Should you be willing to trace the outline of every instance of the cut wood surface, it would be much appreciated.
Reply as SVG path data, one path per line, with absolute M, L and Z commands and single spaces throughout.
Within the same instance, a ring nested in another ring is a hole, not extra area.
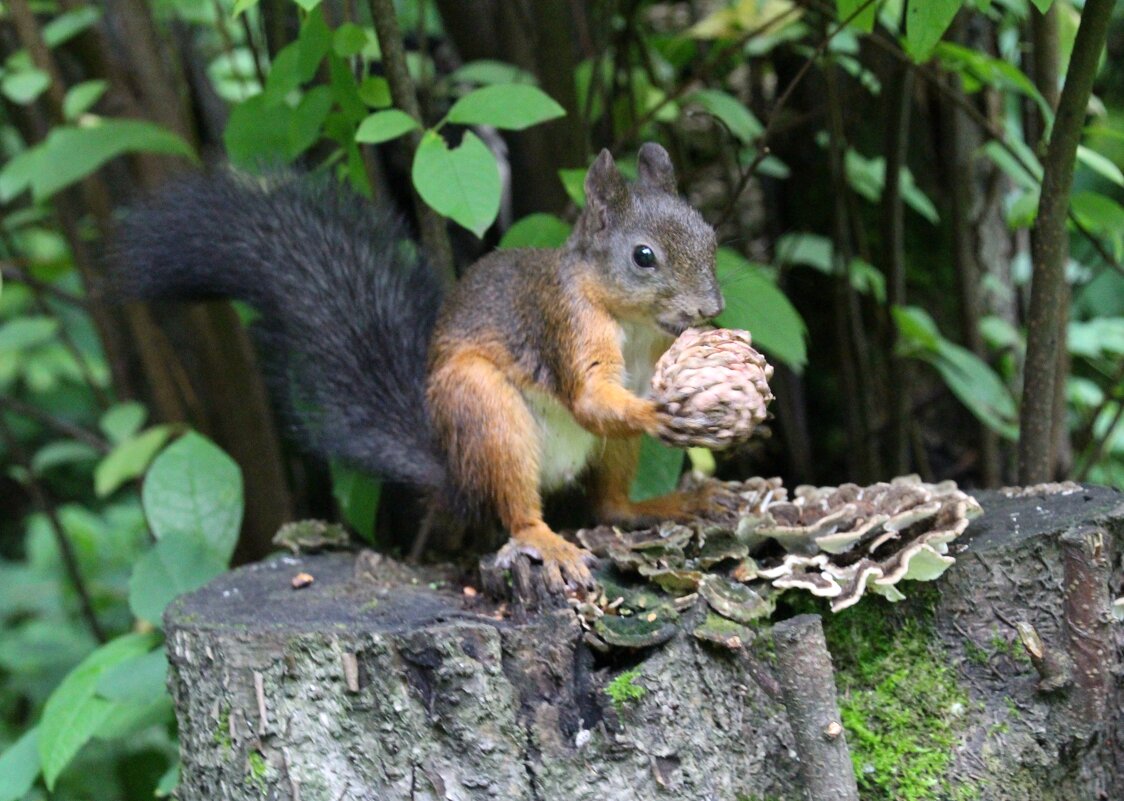
M 182 745 L 183 775 L 178 796 L 185 801 L 249 799 L 468 801 L 491 799 L 550 801 L 681 799 L 726 801 L 805 798 L 798 750 L 777 680 L 772 629 L 760 626 L 754 644 L 732 652 L 692 638 L 689 623 L 670 642 L 656 648 L 599 655 L 586 647 L 577 616 L 567 608 L 515 620 L 482 593 L 465 594 L 463 577 L 437 568 L 416 570 L 370 554 L 283 555 L 233 572 L 173 604 L 167 615 L 168 649 Z M 1023 655 L 1017 623 L 1032 625 L 1045 648 L 1063 652 L 1075 638 L 1067 628 L 1063 533 L 1097 531 L 1110 586 L 1069 603 L 1124 596 L 1120 556 L 1124 542 L 1124 493 L 1084 487 L 1068 494 L 979 494 L 985 512 L 957 542 L 956 563 L 927 593 L 915 592 L 897 606 L 869 597 L 843 615 L 871 615 L 897 622 L 929 616 L 933 662 L 950 667 L 969 701 L 953 712 L 956 740 L 937 797 L 991 799 L 1124 798 L 1123 625 L 1108 624 L 1102 685 L 1043 693 L 1034 661 Z M 1088 710 L 1091 691 L 1104 718 L 1074 724 L 1074 703 Z M 865 757 L 847 730 L 862 788 Z M 313 584 L 297 591 L 291 581 L 299 572 L 313 576 Z M 819 610 L 831 635 L 831 612 Z

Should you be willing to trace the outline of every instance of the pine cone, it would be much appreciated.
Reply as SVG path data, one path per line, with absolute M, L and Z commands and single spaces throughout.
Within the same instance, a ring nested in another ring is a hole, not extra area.
M 651 383 L 653 399 L 661 410 L 673 418 L 659 435 L 664 441 L 678 447 L 699 446 L 719 450 L 747 440 L 757 426 L 766 419 L 766 406 L 774 398 L 767 384 L 774 370 L 751 345 L 751 337 L 747 331 L 727 329 L 687 329 L 657 362 Z

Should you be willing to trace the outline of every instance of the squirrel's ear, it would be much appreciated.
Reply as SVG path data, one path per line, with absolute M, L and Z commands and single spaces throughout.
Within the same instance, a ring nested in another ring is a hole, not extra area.
M 599 229 L 608 225 L 608 217 L 624 200 L 626 191 L 624 181 L 608 149 L 603 149 L 588 170 L 584 185 L 588 211 L 593 214 Z
M 653 142 L 647 142 L 641 146 L 638 156 L 638 177 L 641 184 L 673 194 L 677 192 L 676 176 L 669 154 L 661 145 Z

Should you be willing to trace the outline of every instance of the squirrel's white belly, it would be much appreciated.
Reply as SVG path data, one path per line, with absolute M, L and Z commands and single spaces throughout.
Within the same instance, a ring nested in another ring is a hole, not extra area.
M 539 483 L 542 491 L 550 491 L 572 483 L 579 477 L 597 451 L 604 446 L 604 439 L 584 429 L 565 406 L 552 395 L 530 387 L 523 394 L 538 426 L 540 462 Z M 622 323 L 620 341 L 625 361 L 625 374 L 621 378 L 628 389 L 642 397 L 647 396 L 654 365 L 652 357 L 656 341 L 667 336 L 649 327 Z
M 595 449 L 601 446 L 602 439 L 581 427 L 567 408 L 551 395 L 536 389 L 526 389 L 523 393 L 538 427 L 540 461 L 539 474 L 540 489 L 550 491 L 574 482 L 586 467 Z

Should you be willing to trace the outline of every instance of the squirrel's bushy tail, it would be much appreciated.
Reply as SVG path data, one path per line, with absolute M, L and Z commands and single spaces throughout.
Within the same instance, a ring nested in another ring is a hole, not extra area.
M 226 171 L 179 180 L 129 214 L 120 228 L 115 247 L 115 290 L 124 297 L 183 299 L 229 297 L 247 302 L 262 316 L 253 324 L 261 343 L 271 384 L 303 444 L 315 453 L 347 462 L 389 479 L 432 489 L 443 485 L 445 470 L 434 441 L 425 401 L 427 347 L 441 300 L 440 286 L 393 215 L 328 179 L 282 172 L 261 178 Z

